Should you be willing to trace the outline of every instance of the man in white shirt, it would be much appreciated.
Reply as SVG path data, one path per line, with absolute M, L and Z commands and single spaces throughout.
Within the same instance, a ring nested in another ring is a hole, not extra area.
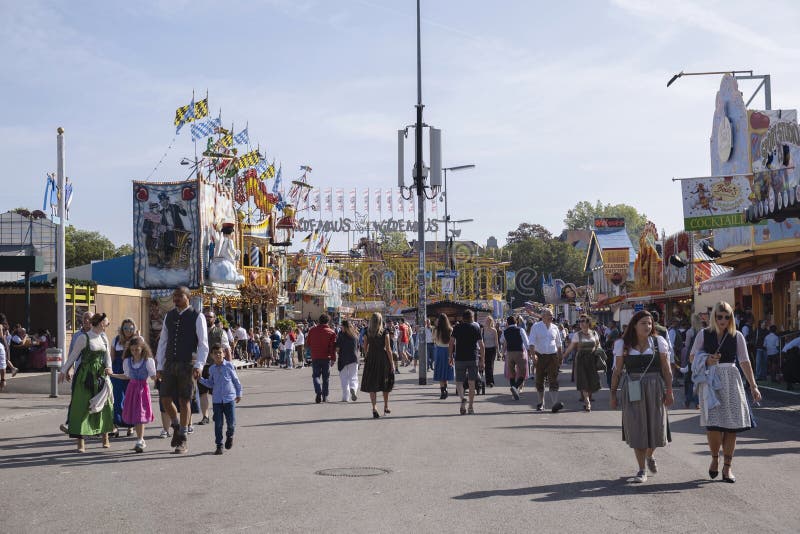
M 236 357 L 244 361 L 248 360 L 247 351 L 247 347 L 248 335 L 246 330 L 242 326 L 235 322 L 233 324 L 234 350 Z
M 305 360 L 304 351 L 305 336 L 302 328 L 298 327 L 296 330 L 297 334 L 297 337 L 294 343 L 294 348 L 297 354 L 298 364 L 298 368 L 303 368 Z
M 533 347 L 536 357 L 535 371 L 536 387 L 538 395 L 537 411 L 542 411 L 544 403 L 544 381 L 546 375 L 548 380 L 553 402 L 552 409 L 553 414 L 563 409 L 563 404 L 558 399 L 559 388 L 558 376 L 561 363 L 563 348 L 563 340 L 559 327 L 552 322 L 553 317 L 551 311 L 546 309 L 542 313 L 542 320 L 532 326 L 528 337 L 529 344 Z

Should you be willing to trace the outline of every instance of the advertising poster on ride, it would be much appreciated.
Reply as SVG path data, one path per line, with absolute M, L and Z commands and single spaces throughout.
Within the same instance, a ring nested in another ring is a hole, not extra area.
M 201 264 L 199 246 L 199 235 L 200 231 L 197 182 L 183 182 L 172 183 L 133 182 L 133 237 L 134 259 L 134 286 L 141 289 L 158 288 L 173 288 L 179 285 L 198 287 L 201 282 Z

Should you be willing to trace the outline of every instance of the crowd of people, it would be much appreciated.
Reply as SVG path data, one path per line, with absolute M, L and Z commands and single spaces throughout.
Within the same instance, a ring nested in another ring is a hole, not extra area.
M 71 382 L 72 395 L 63 431 L 76 440 L 78 452 L 86 452 L 86 437 L 98 436 L 106 449 L 121 432 L 135 436 L 133 450 L 141 454 L 146 447 L 144 427 L 154 421 L 150 382 L 157 391 L 163 438 L 170 438 L 175 454 L 186 454 L 194 417 L 199 425 L 214 424 L 215 455 L 232 448 L 236 426 L 236 406 L 244 394 L 234 361 L 287 369 L 310 367 L 316 404 L 329 402 L 331 369 L 335 364 L 340 378 L 341 402 L 357 402 L 359 393 L 369 394 L 372 419 L 391 415 L 390 396 L 402 367 L 417 373 L 419 341 L 426 343 L 427 367 L 440 387 L 439 400 L 448 400 L 454 382 L 460 415 L 476 414 L 476 395 L 484 387 L 494 388 L 496 373 L 508 379 L 510 398 L 519 402 L 527 384 L 532 382 L 535 410 L 557 413 L 566 407 L 560 389 L 562 363 L 570 365 L 582 409 L 589 414 L 605 373 L 612 409 L 621 409 L 622 438 L 634 452 L 637 468 L 633 481 L 642 483 L 659 470 L 654 452 L 672 440 L 668 411 L 675 401 L 676 374 L 684 375 L 684 407 L 696 406 L 706 433 L 711 459 L 708 476 L 733 483 L 732 463 L 738 434 L 756 426 L 751 407 L 762 400 L 758 384 L 759 370 L 768 373 L 770 358 L 775 355 L 774 331 L 762 324 L 753 335 L 756 366 L 752 360 L 746 319 L 738 330 L 734 310 L 725 302 L 716 303 L 707 323 L 685 327 L 675 320 L 667 328 L 659 324 L 658 312 L 638 311 L 623 328 L 596 323 L 584 313 L 571 328 L 545 308 L 534 321 L 513 315 L 499 322 L 488 316 L 480 325 L 470 309 L 452 323 L 443 313 L 419 327 L 375 313 L 367 320 L 345 320 L 335 326 L 326 313 L 299 326 L 249 329 L 217 316 L 212 308 L 201 312 L 189 307 L 189 289 L 182 287 L 173 291 L 173 307 L 164 318 L 157 346 L 153 352 L 132 319 L 123 319 L 109 340 L 109 319 L 104 313 L 83 313 L 80 329 L 73 336 L 58 380 Z M 0 366 L 4 385 L 8 363 L 8 343 L 20 341 L 19 329 L 9 337 L 5 317 L 0 314 Z M 378 408 L 379 393 L 384 405 Z

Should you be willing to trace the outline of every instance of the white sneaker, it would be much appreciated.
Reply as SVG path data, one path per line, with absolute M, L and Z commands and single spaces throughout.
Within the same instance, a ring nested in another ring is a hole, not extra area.
M 160 433 L 159 438 L 164 439 L 171 436 L 168 430 L 164 429 L 162 429 Z
M 647 475 L 646 471 L 643 469 L 638 471 L 636 475 L 633 479 L 633 482 L 638 483 L 643 483 L 647 481 Z
M 144 440 L 140 440 L 138 441 L 137 441 L 134 447 L 134 450 L 138 453 L 142 453 L 143 451 L 145 447 L 146 449 L 146 444 Z

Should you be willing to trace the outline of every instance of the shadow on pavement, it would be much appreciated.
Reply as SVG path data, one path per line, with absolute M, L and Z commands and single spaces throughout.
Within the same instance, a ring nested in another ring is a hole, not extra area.
M 534 496 L 531 500 L 535 502 L 554 502 L 586 498 L 605 497 L 640 494 L 644 495 L 678 493 L 700 488 L 714 482 L 707 480 L 695 480 L 672 483 L 652 483 L 636 484 L 628 482 L 631 478 L 625 477 L 614 479 L 582 481 L 522 488 L 492 490 L 471 492 L 452 497 L 456 500 L 472 500 L 493 497 L 507 497 Z
M 113 449 L 107 450 L 100 448 L 99 442 L 87 441 L 87 451 L 83 453 L 75 452 L 74 443 L 67 444 L 63 442 L 55 442 L 63 447 L 61 451 L 23 453 L 3 456 L 3 460 L 0 464 L 0 470 L 15 469 L 45 466 L 80 467 L 143 461 L 174 460 L 179 457 L 186 458 L 213 453 L 207 446 L 195 451 L 190 446 L 189 453 L 182 455 L 174 454 L 171 448 L 163 449 L 147 449 L 142 453 L 136 453 L 131 450 Z M 32 443 L 31 448 L 37 445 Z

